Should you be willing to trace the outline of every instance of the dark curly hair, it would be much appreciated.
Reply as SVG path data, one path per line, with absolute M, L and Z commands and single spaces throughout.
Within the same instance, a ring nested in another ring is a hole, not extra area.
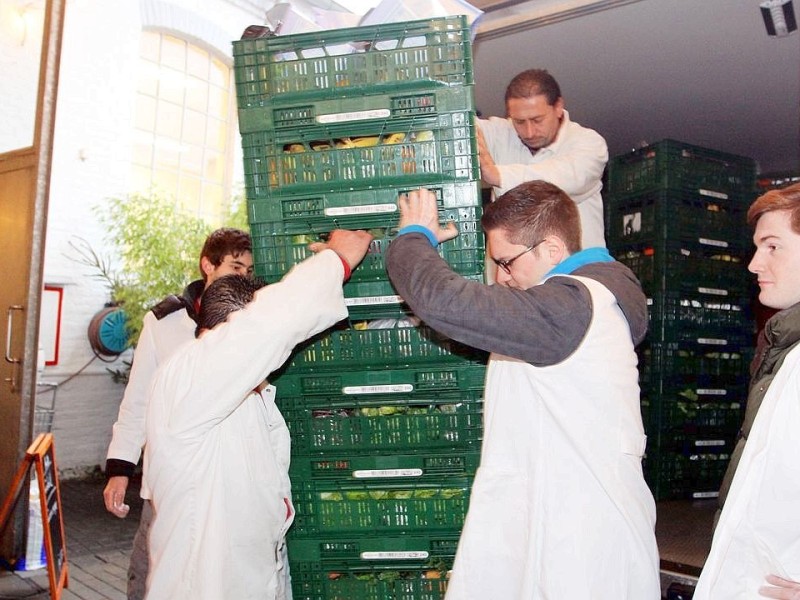
M 266 285 L 263 281 L 236 274 L 231 274 L 218 278 L 204 291 L 197 321 L 196 336 L 204 329 L 211 329 L 217 325 L 226 321 L 230 314 L 242 309 L 253 300 L 255 292 Z

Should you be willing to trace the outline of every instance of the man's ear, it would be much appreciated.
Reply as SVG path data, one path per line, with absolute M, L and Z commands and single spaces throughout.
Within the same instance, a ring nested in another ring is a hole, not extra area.
M 559 97 L 553 105 L 556 111 L 557 117 L 560 121 L 562 119 L 564 111 L 564 102 L 563 97 Z
M 548 235 L 542 245 L 545 252 L 545 256 L 549 264 L 553 266 L 557 265 L 569 256 L 566 245 L 560 237 L 556 235 Z
M 200 261 L 200 265 L 203 273 L 206 277 L 212 273 L 213 273 L 216 267 L 206 256 L 202 256 Z

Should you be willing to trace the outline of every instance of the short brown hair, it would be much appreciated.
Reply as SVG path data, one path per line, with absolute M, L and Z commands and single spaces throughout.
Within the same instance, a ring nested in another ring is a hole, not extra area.
M 572 254 L 581 250 L 581 224 L 577 207 L 571 198 L 557 186 L 541 180 L 535 180 L 521 184 L 505 193 L 486 207 L 481 223 L 485 231 L 504 229 L 510 242 L 525 245 L 534 245 L 548 235 L 556 235 L 564 241 L 568 251 Z
M 505 99 L 506 107 L 508 104 L 508 100 L 513 98 L 518 99 L 530 98 L 539 95 L 545 95 L 548 105 L 553 106 L 561 96 L 560 86 L 552 75 L 546 70 L 542 69 L 529 69 L 518 74 L 513 78 L 506 88 Z
M 757 198 L 750 207 L 747 214 L 747 221 L 750 226 L 755 227 L 760 217 L 767 212 L 778 211 L 789 211 L 791 216 L 790 219 L 792 230 L 796 233 L 800 234 L 800 183 L 796 183 L 783 188 L 771 190 Z
M 215 267 L 219 266 L 224 260 L 225 256 L 230 255 L 236 258 L 247 252 L 252 253 L 252 248 L 251 237 L 247 232 L 233 228 L 219 228 L 210 234 L 207 238 L 201 251 L 200 260 L 204 257 L 208 259 Z M 204 281 L 208 278 L 200 263 L 200 270 Z

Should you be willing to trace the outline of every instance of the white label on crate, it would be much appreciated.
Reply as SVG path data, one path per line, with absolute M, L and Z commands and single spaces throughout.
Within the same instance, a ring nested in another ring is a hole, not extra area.
M 709 491 L 707 492 L 696 492 L 692 493 L 692 499 L 705 499 L 716 498 L 720 495 L 718 491 Z
M 713 295 L 726 296 L 728 295 L 728 291 L 723 289 L 709 288 L 703 287 L 699 287 L 698 292 L 700 293 Z
M 727 390 L 723 389 L 703 388 L 701 389 L 697 389 L 696 392 L 699 395 L 715 395 L 720 396 L 727 395 Z
M 627 214 L 623 216 L 623 236 L 629 236 L 641 232 L 642 227 L 641 224 L 642 219 L 641 212 L 637 212 L 633 213 Z
M 326 124 L 373 119 L 383 119 L 391 117 L 391 111 L 388 109 L 372 109 L 374 110 L 357 111 L 320 115 L 316 117 L 316 121 L 322 124 Z
M 326 216 L 341 216 L 366 214 L 383 213 L 397 212 L 398 208 L 396 204 L 392 203 L 386 203 L 382 204 L 377 204 L 357 206 L 337 207 L 326 208 L 324 212 Z
M 695 446 L 700 447 L 716 447 L 726 445 L 724 440 L 695 440 Z
M 423 469 L 412 468 L 410 469 L 387 469 L 359 470 L 353 471 L 353 478 L 366 478 L 411 477 L 418 477 L 423 475 Z
M 392 560 L 415 559 L 426 559 L 430 556 L 428 551 L 375 551 L 373 552 L 361 552 L 360 557 L 365 560 Z
M 700 195 L 707 196 L 718 199 L 722 199 L 726 200 L 728 199 L 728 195 L 724 193 L 702 189 L 699 189 L 698 191 Z
M 388 295 L 386 296 L 371 296 L 352 298 L 345 298 L 345 306 L 379 305 L 386 304 L 401 304 L 403 301 L 399 295 Z
M 347 395 L 368 394 L 399 393 L 406 393 L 414 391 L 414 386 L 411 384 L 387 384 L 383 385 L 353 386 L 346 386 L 342 388 L 342 393 Z
M 727 248 L 729 246 L 728 242 L 720 240 L 716 240 L 704 238 L 699 238 L 699 243 L 701 244 L 713 246 L 718 247 L 723 247 Z
M 697 342 L 701 344 L 716 345 L 727 345 L 727 339 L 703 338 L 698 338 Z

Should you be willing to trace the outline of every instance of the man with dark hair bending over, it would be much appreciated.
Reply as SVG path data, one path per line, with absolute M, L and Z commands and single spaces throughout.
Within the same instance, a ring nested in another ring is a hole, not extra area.
M 261 288 L 246 278 L 234 275 L 217 279 L 204 293 L 198 324 L 200 337 L 184 346 L 157 371 L 149 396 L 145 453 L 149 463 L 145 478 L 151 492 L 154 517 L 150 534 L 151 569 L 146 594 L 147 600 L 283 600 L 291 597 L 284 558 L 284 535 L 294 517 L 289 484 L 289 432 L 274 402 L 274 388 L 265 384 L 267 376 L 282 365 L 295 345 L 347 317 L 341 284 L 364 257 L 372 238 L 367 232 L 333 231 L 328 243 L 311 245 L 318 254 L 295 266 L 280 282 Z
M 252 275 L 253 265 L 251 239 L 247 232 L 232 228 L 221 228 L 212 232 L 206 239 L 200 253 L 198 264 L 202 278 L 190 283 L 180 295 L 169 295 L 145 314 L 128 381 L 119 409 L 107 455 L 106 474 L 108 481 L 103 493 L 106 510 L 120 518 L 127 518 L 130 508 L 125 499 L 129 483 L 142 453 L 145 437 L 145 419 L 147 403 L 147 393 L 157 368 L 181 346 L 194 338 L 197 316 L 203 291 L 218 278 L 230 274 Z M 139 492 L 143 500 L 140 522 L 133 542 L 128 571 L 127 600 L 143 600 L 149 566 L 147 544 L 152 516 L 149 490 L 144 482 Z

